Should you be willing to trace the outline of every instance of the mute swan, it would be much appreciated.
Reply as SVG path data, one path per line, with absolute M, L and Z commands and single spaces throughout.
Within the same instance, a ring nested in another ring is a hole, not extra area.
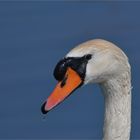
M 61 102 L 72 93 L 71 92 L 85 84 L 92 83 L 98 83 L 102 90 L 104 96 L 105 102 L 105 114 L 103 134 L 103 140 L 130 140 L 131 120 L 131 74 L 129 62 L 127 57 L 122 50 L 112 43 L 108 41 L 101 39 L 94 39 L 81 44 L 76 47 L 69 52 L 63 59 L 59 61 L 55 68 L 54 72 L 54 76 L 58 82 L 57 86 L 52 93 L 41 107 L 42 113 L 45 114 Z

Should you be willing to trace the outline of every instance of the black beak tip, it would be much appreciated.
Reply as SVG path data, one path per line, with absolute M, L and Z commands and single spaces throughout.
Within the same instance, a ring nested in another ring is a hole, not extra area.
M 50 112 L 45 110 L 45 106 L 46 102 L 45 101 L 41 107 L 41 112 L 44 114 L 48 114 L 46 113 Z

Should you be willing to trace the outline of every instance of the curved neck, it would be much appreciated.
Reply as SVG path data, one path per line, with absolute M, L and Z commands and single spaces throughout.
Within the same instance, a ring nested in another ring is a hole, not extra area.
M 109 80 L 105 82 L 100 84 L 103 91 L 104 96 L 105 100 L 105 111 L 104 128 L 103 132 L 104 134 L 104 140 L 129 140 L 130 138 L 131 120 L 131 79 L 130 72 L 125 72 L 125 73 L 116 78 L 116 77 Z

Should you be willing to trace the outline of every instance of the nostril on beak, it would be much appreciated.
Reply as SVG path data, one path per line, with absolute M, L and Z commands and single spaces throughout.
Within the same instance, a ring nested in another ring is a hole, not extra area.
M 44 114 L 48 114 L 46 113 L 50 112 L 45 110 L 45 106 L 46 102 L 45 101 L 41 107 L 41 112 Z

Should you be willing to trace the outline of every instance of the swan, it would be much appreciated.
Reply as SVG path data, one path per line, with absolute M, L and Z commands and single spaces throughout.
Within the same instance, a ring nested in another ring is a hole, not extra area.
M 73 49 L 63 58 L 58 62 L 54 70 L 54 76 L 58 83 L 52 93 L 48 98 L 43 104 L 41 108 L 43 114 L 45 114 L 59 104 L 75 90 L 80 87 L 89 83 L 98 83 L 100 86 L 104 96 L 105 104 L 104 126 L 103 131 L 103 140 L 130 140 L 131 122 L 131 70 L 129 62 L 127 57 L 123 51 L 118 47 L 114 44 L 108 41 L 101 39 L 94 39 L 83 43 L 77 46 Z

